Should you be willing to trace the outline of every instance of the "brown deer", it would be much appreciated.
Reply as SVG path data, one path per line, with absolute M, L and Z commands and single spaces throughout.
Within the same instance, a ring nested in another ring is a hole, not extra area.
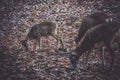
M 69 58 L 72 66 L 71 67 L 71 68 L 75 68 L 79 59 L 80 56 L 87 51 L 90 51 L 94 47 L 96 43 L 103 42 L 110 53 L 111 57 L 112 61 L 111 59 L 111 64 L 109 70 L 111 70 L 114 63 L 114 59 L 115 55 L 114 52 L 111 47 L 111 42 L 116 32 L 118 31 L 120 24 L 116 22 L 105 22 L 107 23 L 103 23 L 89 29 L 82 38 L 80 42 L 79 43 L 79 44 L 74 50 L 69 53 Z
M 76 44 L 80 43 L 79 42 L 82 38 L 88 29 L 89 29 L 97 25 L 105 22 L 109 22 L 111 18 L 106 14 L 102 12 L 97 12 L 90 15 L 87 15 L 82 21 L 81 26 L 79 26 L 78 34 L 76 38 L 75 39 Z
M 39 47 L 39 51 L 40 49 L 40 41 L 41 37 L 53 36 L 57 41 L 57 49 L 59 47 L 58 42 L 59 40 L 61 44 L 64 48 L 64 46 L 63 41 L 61 39 L 57 34 L 56 30 L 57 26 L 58 25 L 52 22 L 41 22 L 41 23 L 34 25 L 29 32 L 26 37 L 25 40 L 22 41 L 22 45 L 26 48 L 27 51 L 28 49 L 28 45 L 27 44 L 28 38 L 30 40 L 34 39 L 35 41 L 35 48 L 33 49 L 36 49 L 36 45 L 38 41 Z
M 82 38 L 85 34 L 87 32 L 87 30 L 89 30 L 90 28 L 95 27 L 96 25 L 102 24 L 102 23 L 105 23 L 105 22 L 111 22 L 112 21 L 112 18 L 105 13 L 102 12 L 97 12 L 90 15 L 87 15 L 83 20 L 81 24 L 81 25 L 79 25 L 79 30 L 78 30 L 78 34 L 77 37 L 75 39 L 76 44 L 79 44 L 80 41 L 81 41 Z M 119 46 L 119 50 L 120 50 L 120 43 L 117 37 L 113 41 L 113 42 L 117 42 L 117 45 Z M 89 56 L 87 55 L 87 58 L 86 59 L 88 59 Z M 86 61 L 85 63 L 87 63 L 87 60 Z M 102 49 L 102 46 L 100 50 Z M 90 53 L 89 51 L 88 53 Z M 104 63 L 101 63 L 104 64 Z M 104 55 L 102 54 L 102 55 Z M 102 61 L 103 62 L 103 60 Z M 117 38 L 117 39 L 116 39 Z M 99 45 L 99 44 L 98 44 Z M 102 56 L 103 57 L 103 56 Z

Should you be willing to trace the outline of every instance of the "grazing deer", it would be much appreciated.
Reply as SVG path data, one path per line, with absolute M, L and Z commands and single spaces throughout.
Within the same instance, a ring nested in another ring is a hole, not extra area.
M 94 27 L 93 27 L 86 32 L 85 35 L 84 35 L 79 43 L 79 44 L 74 50 L 69 53 L 69 58 L 72 66 L 70 67 L 75 68 L 76 66 L 80 56 L 87 51 L 89 51 L 94 47 L 96 43 L 103 42 L 110 53 L 112 61 L 111 59 L 111 63 L 110 68 L 111 70 L 114 63 L 114 59 L 115 55 L 114 52 L 111 47 L 111 42 L 116 32 L 117 32 L 120 25 L 119 23 L 115 22 L 105 22 L 107 23 L 100 24 Z
M 49 22 L 42 22 L 39 24 L 37 24 L 33 26 L 27 35 L 25 39 L 25 40 L 22 41 L 22 45 L 26 48 L 27 51 L 28 49 L 28 47 L 27 43 L 28 39 L 32 40 L 33 38 L 35 41 L 35 48 L 33 49 L 37 49 L 36 48 L 37 41 L 39 44 L 39 51 L 40 49 L 40 40 L 42 36 L 45 37 L 49 36 L 53 36 L 57 41 L 57 47 L 60 47 L 58 45 L 58 41 L 60 41 L 61 45 L 64 46 L 64 45 L 61 39 L 57 34 L 56 30 L 57 26 L 55 23 Z
M 95 13 L 94 13 L 85 17 L 82 22 L 81 25 L 80 27 L 79 25 L 79 28 L 78 35 L 75 39 L 76 44 L 80 43 L 79 42 L 87 31 L 89 29 L 97 25 L 105 22 L 109 22 L 110 18 L 107 14 L 101 12 L 97 12 Z
M 76 36 L 75 40 L 76 44 L 80 44 L 78 43 L 80 42 L 82 38 L 85 34 L 87 31 L 88 30 L 91 28 L 96 26 L 97 25 L 107 22 L 112 22 L 112 18 L 109 17 L 111 16 L 109 16 L 105 13 L 101 12 L 97 12 L 90 15 L 87 15 L 83 20 L 80 27 L 80 24 L 79 27 L 77 38 Z M 117 42 L 118 47 L 119 45 L 119 51 L 120 49 L 120 43 L 117 37 L 117 40 L 116 37 L 113 41 L 113 42 Z M 87 59 L 85 63 L 87 63 L 88 57 L 89 57 L 87 54 L 87 58 L 85 59 Z M 103 64 L 104 66 L 104 63 L 102 63 Z M 98 45 L 100 45 L 99 43 Z M 89 51 L 88 53 L 90 53 Z M 101 54 L 103 55 L 105 54 Z M 103 62 L 103 60 L 101 61 Z M 102 47 L 101 46 L 101 48 L 102 48 Z M 102 57 L 103 57 L 104 56 L 102 56 Z

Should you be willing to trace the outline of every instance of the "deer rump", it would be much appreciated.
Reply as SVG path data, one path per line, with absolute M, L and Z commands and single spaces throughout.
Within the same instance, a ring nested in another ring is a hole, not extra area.
M 96 43 L 103 42 L 105 43 L 105 45 L 109 51 L 111 56 L 112 61 L 110 67 L 111 68 L 114 62 L 114 55 L 115 55 L 111 47 L 111 42 L 114 36 L 118 31 L 119 27 L 119 26 L 120 25 L 115 22 L 108 22 L 110 23 L 105 23 L 97 25 L 98 26 L 93 27 L 87 31 L 83 37 L 82 38 L 75 50 L 71 52 L 69 58 L 73 67 L 76 67 L 77 61 L 78 61 L 80 56 L 87 51 L 89 51 L 94 47 Z

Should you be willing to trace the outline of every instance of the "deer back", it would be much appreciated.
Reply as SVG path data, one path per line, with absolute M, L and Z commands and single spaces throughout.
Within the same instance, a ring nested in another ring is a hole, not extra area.
M 44 36 L 54 34 L 56 27 L 55 23 L 49 22 L 43 22 L 39 24 L 39 28 L 41 28 L 39 30 L 41 35 Z

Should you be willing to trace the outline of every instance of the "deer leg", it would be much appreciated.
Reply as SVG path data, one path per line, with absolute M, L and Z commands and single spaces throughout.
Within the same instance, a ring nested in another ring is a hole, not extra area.
M 119 39 L 118 41 L 116 37 L 114 40 L 113 38 L 113 42 L 116 42 L 118 46 L 118 50 L 120 53 L 120 44 Z
M 37 45 L 37 40 L 35 40 L 34 43 L 33 51 L 36 51 Z
M 63 47 L 64 47 L 64 45 L 62 39 L 59 37 L 60 42 Z
M 86 66 L 87 65 L 90 53 L 88 50 L 85 62 Z
M 38 39 L 39 50 L 37 51 L 40 51 L 40 42 L 41 38 Z
M 58 40 L 59 42 L 60 40 L 61 45 L 64 47 L 63 41 L 62 40 L 59 36 L 55 35 L 51 35 L 57 40 L 57 48 L 59 48 Z
M 119 53 L 120 51 L 120 45 L 119 41 L 116 40 L 116 44 L 117 42 L 119 49 Z
M 111 47 L 111 45 L 107 43 L 105 43 L 105 44 L 107 48 L 110 53 L 111 59 L 112 59 L 111 62 L 109 70 L 112 70 L 112 68 L 114 64 L 115 54 Z
M 24 46 L 26 51 L 28 51 L 28 49 L 27 40 L 23 40 L 21 41 L 23 46 Z
M 101 56 L 102 60 L 102 66 L 105 66 L 105 61 L 104 63 L 105 59 L 104 57 L 105 55 L 105 47 L 102 47 L 102 52 Z
M 57 41 L 57 49 L 59 47 L 58 43 L 58 39 L 59 40 L 57 36 L 53 35 L 52 35 Z
M 46 46 L 50 45 L 48 43 L 48 39 L 49 39 L 48 35 L 43 37 L 45 38 L 45 43 L 48 45 Z

